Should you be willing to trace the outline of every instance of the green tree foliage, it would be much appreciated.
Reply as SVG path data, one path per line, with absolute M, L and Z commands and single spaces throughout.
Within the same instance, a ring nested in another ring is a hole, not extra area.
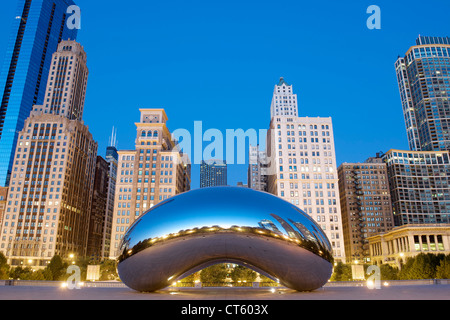
M 405 280 L 428 279 L 450 279 L 450 255 L 426 253 L 421 253 L 414 257 L 408 258 L 402 266 L 400 270 L 397 268 L 389 264 L 380 264 L 381 280 Z M 333 273 L 330 279 L 332 281 L 351 281 L 352 279 L 351 265 L 344 264 L 339 261 L 334 268 Z M 367 269 L 366 264 L 364 269 Z
M 35 270 L 31 275 L 30 280 L 41 281 L 47 280 L 46 278 L 47 274 L 43 271 L 45 270 Z
M 106 259 L 100 263 L 100 281 L 103 281 L 116 280 L 119 278 L 117 272 L 117 264 L 115 260 Z
M 268 277 L 264 275 L 260 274 L 259 277 L 260 277 L 260 281 L 263 283 L 270 283 L 277 284 L 277 282 Z
M 8 280 L 9 278 L 9 274 L 10 266 L 7 264 L 7 260 L 3 253 L 0 252 L 0 280 Z
M 436 269 L 436 278 L 441 279 L 450 279 L 450 253 L 449 255 L 442 259 Z
M 254 271 L 245 267 L 238 265 L 233 269 L 233 270 L 230 275 L 231 279 L 235 282 L 240 282 L 238 281 L 247 282 L 253 282 L 255 281 L 257 277 L 257 273 Z
M 70 275 L 66 273 L 67 269 L 72 262 L 72 260 L 68 261 L 64 261 L 61 257 L 57 255 L 52 258 L 46 268 L 33 271 L 31 268 L 19 266 L 15 268 L 11 268 L 7 263 L 6 257 L 0 252 L 0 280 L 6 280 L 10 279 L 21 280 L 60 281 L 67 280 Z M 90 264 L 100 264 L 100 281 L 120 280 L 117 273 L 117 264 L 115 260 L 106 259 L 102 261 L 94 261 L 89 258 L 79 258 L 73 262 L 76 266 L 80 267 L 81 273 L 81 280 L 85 281 L 87 272 L 87 266 Z
M 68 263 L 64 262 L 62 258 L 60 256 L 56 255 L 51 259 L 51 260 L 47 267 L 46 268 L 49 272 L 46 274 L 51 278 L 47 280 L 51 280 L 56 281 L 63 279 L 65 276 L 68 265 Z
M 441 254 L 437 255 L 429 253 L 422 253 L 412 258 L 408 258 L 406 262 L 403 266 L 399 274 L 399 278 L 403 280 L 410 279 L 432 279 L 436 278 L 436 272 L 441 260 L 442 260 L 446 257 Z
M 32 270 L 30 267 L 26 267 L 24 268 L 20 266 L 17 267 L 12 269 L 11 268 L 9 275 L 10 278 L 16 280 L 32 280 L 33 271 Z
M 181 283 L 191 283 L 195 282 L 195 281 L 200 279 L 200 273 L 198 272 L 196 273 L 194 273 L 180 280 Z
M 399 269 L 390 265 L 391 264 L 384 264 L 380 265 L 381 280 L 398 280 L 399 274 Z
M 228 272 L 226 266 L 223 264 L 217 264 L 212 266 L 211 266 L 204 269 L 200 272 L 200 278 L 201 282 L 206 283 L 216 283 L 225 282 L 227 277 Z
M 332 281 L 352 281 L 353 277 L 352 274 L 351 265 L 345 264 L 341 262 L 338 262 L 334 268 L 333 273 L 330 279 Z

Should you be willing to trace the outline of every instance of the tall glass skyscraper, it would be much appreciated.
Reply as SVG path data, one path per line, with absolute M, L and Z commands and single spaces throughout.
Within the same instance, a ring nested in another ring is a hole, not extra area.
M 429 37 L 419 36 L 415 45 L 407 51 L 405 57 L 399 57 L 395 64 L 407 133 L 410 149 L 414 151 L 441 151 L 450 150 L 450 37 Z
M 33 105 L 39 105 L 43 103 L 52 55 L 57 49 L 59 41 L 68 39 L 76 40 L 77 34 L 77 29 L 70 29 L 67 25 L 66 20 L 71 15 L 67 13 L 68 7 L 75 4 L 72 0 L 18 0 L 18 3 L 3 67 L 0 72 L 0 96 L 1 100 L 0 115 L 0 186 L 8 186 L 18 134 L 23 128 L 25 119 L 29 117 Z
M 419 36 L 415 45 L 410 48 L 403 57 L 398 58 L 395 65 L 410 150 L 390 150 L 383 157 L 387 166 L 395 225 L 449 223 L 450 201 L 449 177 L 450 167 L 450 104 L 450 37 L 433 37 Z

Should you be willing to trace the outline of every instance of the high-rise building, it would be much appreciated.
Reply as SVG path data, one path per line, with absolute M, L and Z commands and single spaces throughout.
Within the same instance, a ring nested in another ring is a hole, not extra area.
M 393 210 L 394 220 L 396 226 L 408 224 L 441 224 L 450 223 L 450 155 L 448 151 L 409 151 L 392 149 L 382 157 L 387 165 Z
M 339 166 L 338 171 L 340 199 L 342 218 L 346 256 L 347 262 L 369 262 L 370 256 L 370 250 L 367 238 L 374 235 L 387 232 L 392 229 L 394 225 L 390 192 L 387 167 L 379 154 L 375 157 L 369 158 L 363 163 L 344 163 Z
M 384 160 L 387 164 L 395 225 L 399 226 L 409 224 L 437 224 L 450 223 L 450 192 L 448 179 L 450 167 L 449 159 L 450 139 L 450 37 L 431 37 L 419 36 L 415 45 L 406 52 L 405 57 L 399 57 L 395 64 L 410 150 L 391 150 L 384 155 Z
M 86 54 L 82 46 L 74 40 L 63 41 L 63 45 L 59 45 L 57 51 L 53 54 L 47 86 L 43 105 L 35 105 L 32 111 L 37 111 L 45 114 L 49 113 L 57 115 L 61 115 L 71 120 L 82 120 L 88 75 L 87 60 Z
M 275 85 L 271 107 L 271 118 L 278 116 L 291 116 L 298 117 L 298 106 L 297 95 L 293 93 L 293 86 L 286 83 L 284 78 L 280 78 L 278 85 Z
M 2 223 L 6 207 L 8 190 L 8 187 L 0 187 L 0 235 L 1 233 L 2 227 Z
M 315 118 L 297 116 L 297 110 L 291 112 L 290 108 L 277 110 L 287 112 L 277 115 L 276 109 L 271 121 L 267 141 L 267 191 L 282 198 L 303 210 L 313 218 L 322 228 L 327 235 L 333 248 L 335 260 L 345 261 L 344 241 L 341 217 L 336 160 L 334 145 L 332 119 L 319 117 Z M 278 91 L 295 96 L 292 91 L 292 86 L 288 87 L 283 80 L 275 87 L 274 100 L 277 101 Z M 292 107 L 297 105 L 296 99 Z
M 103 258 L 109 258 L 110 254 L 111 246 L 111 242 L 112 228 L 114 213 L 114 206 L 116 186 L 117 179 L 118 161 L 119 158 L 117 149 L 116 148 L 115 133 L 113 130 L 113 134 L 110 142 L 110 146 L 107 147 L 106 156 L 105 158 L 109 165 L 108 182 L 108 192 L 106 206 L 106 212 L 104 222 L 102 248 L 102 254 L 101 254 Z
M 47 113 L 40 111 L 40 106 L 36 106 L 20 132 L 14 158 L 3 232 L 0 239 L 0 249 L 8 259 L 10 265 L 23 265 L 44 267 L 55 254 L 65 258 L 72 256 L 85 257 L 87 253 L 89 222 L 91 211 L 97 153 L 97 145 L 87 127 L 80 119 L 71 120 L 69 114 L 54 114 L 55 109 L 49 109 Z M 77 47 L 73 41 L 61 41 L 58 51 L 67 46 Z M 81 77 L 72 85 L 82 87 L 83 93 L 86 85 L 85 79 Z M 71 55 L 74 60 L 85 56 L 84 52 L 74 50 Z M 77 110 L 83 110 L 84 100 L 79 100 Z M 50 84 L 46 96 L 51 95 L 54 88 Z M 59 74 L 60 77 L 68 76 L 72 70 L 66 68 L 65 75 Z M 66 81 L 60 88 L 65 93 Z M 53 81 L 51 77 L 51 69 L 49 82 Z
M 184 157 L 177 149 L 166 124 L 168 119 L 164 109 L 140 109 L 141 115 L 140 122 L 136 123 L 137 135 L 135 142 L 135 150 L 118 150 L 118 164 L 112 233 L 111 239 L 110 258 L 115 258 L 122 238 L 132 223 L 153 206 L 171 197 L 189 190 L 190 186 L 190 164 L 184 162 Z
M 200 166 L 200 188 L 222 186 L 227 186 L 227 165 L 226 161 L 222 160 L 217 160 L 213 159 L 211 160 L 203 160 Z
M 109 178 L 108 180 L 109 170 L 109 164 L 103 157 L 97 156 L 95 172 L 94 189 L 93 187 L 92 203 L 90 215 L 86 257 L 98 261 L 102 259 L 102 250 L 104 235 L 104 226 L 106 218 L 107 208 L 108 190 Z
M 416 41 L 416 45 L 411 47 L 406 53 L 404 57 L 399 57 L 395 64 L 400 93 L 410 150 L 417 151 L 439 151 L 450 150 L 450 37 L 428 37 L 420 36 Z
M 248 179 L 248 187 L 254 190 L 261 191 L 267 191 L 267 156 L 265 150 L 260 150 L 260 146 L 249 146 L 249 156 Z
M 72 0 L 18 0 L 18 3 L 3 66 L 0 73 L 0 97 L 1 101 L 0 110 L 0 186 L 7 186 L 9 182 L 18 135 L 23 128 L 24 122 L 29 116 L 33 106 L 44 102 L 45 87 L 49 74 L 52 55 L 56 50 L 60 41 L 70 39 L 75 40 L 77 36 L 77 29 L 69 29 L 66 22 L 68 7 L 75 4 Z

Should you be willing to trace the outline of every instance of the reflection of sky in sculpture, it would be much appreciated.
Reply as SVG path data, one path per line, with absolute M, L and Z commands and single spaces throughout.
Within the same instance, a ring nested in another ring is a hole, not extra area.
M 329 241 L 319 226 L 305 213 L 293 205 L 270 194 L 256 191 L 246 188 L 224 187 L 214 187 L 194 190 L 169 199 L 152 208 L 133 225 L 123 239 L 127 244 L 125 249 L 133 248 L 138 242 L 151 239 L 158 238 L 184 230 L 197 228 L 218 226 L 224 229 L 232 228 L 232 226 L 247 227 L 262 229 L 267 225 L 267 230 L 278 230 L 283 235 L 293 238 L 311 241 L 327 251 L 331 252 Z

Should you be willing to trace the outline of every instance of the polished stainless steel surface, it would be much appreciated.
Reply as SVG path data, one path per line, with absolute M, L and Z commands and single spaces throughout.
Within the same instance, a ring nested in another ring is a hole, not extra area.
M 138 291 L 149 292 L 165 288 L 177 280 L 210 265 L 221 262 L 229 262 L 243 265 L 279 281 L 283 285 L 299 291 L 307 291 L 319 288 L 327 282 L 331 275 L 333 259 L 331 246 L 326 236 L 319 226 L 305 213 L 292 204 L 270 194 L 241 187 L 214 187 L 190 191 L 171 198 L 153 207 L 133 224 L 124 237 L 118 259 L 118 270 L 120 278 L 127 286 Z

